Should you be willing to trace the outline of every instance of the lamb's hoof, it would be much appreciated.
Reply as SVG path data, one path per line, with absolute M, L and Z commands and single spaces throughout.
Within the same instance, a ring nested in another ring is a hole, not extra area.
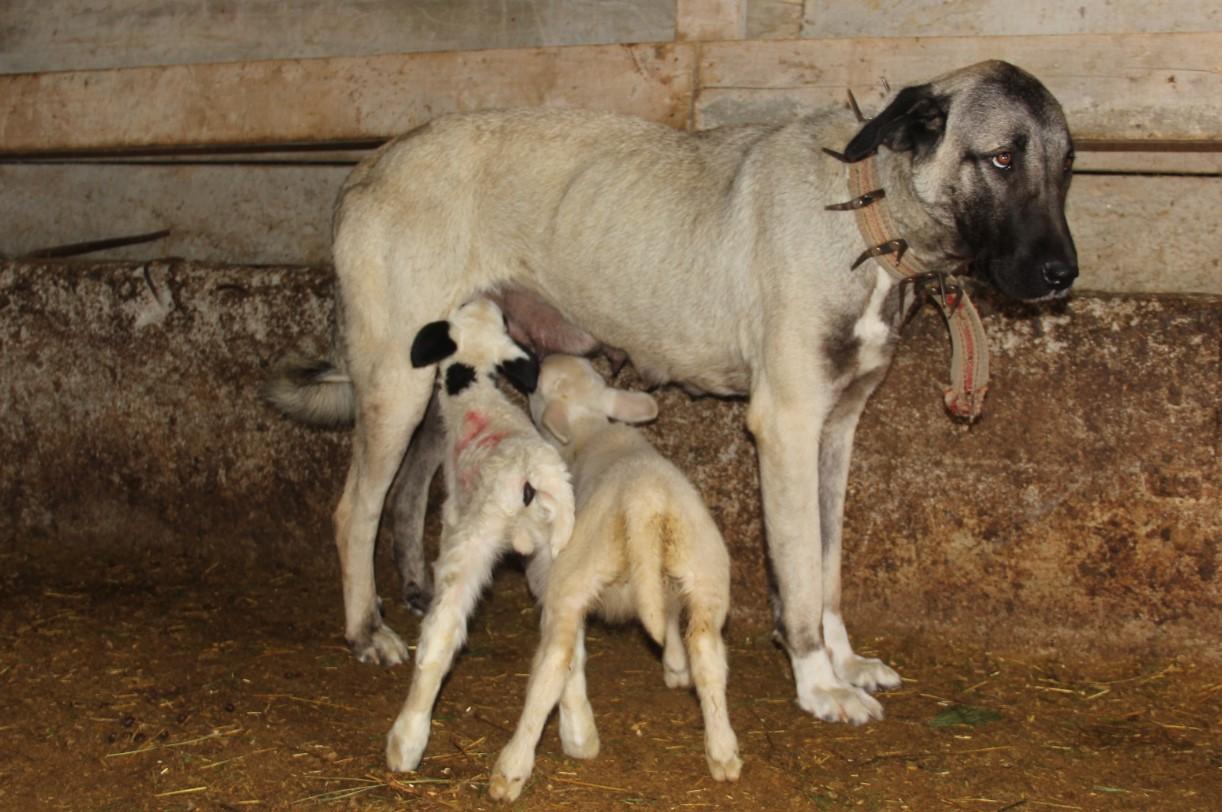
M 415 770 L 419 765 L 428 740 L 427 721 L 423 731 L 413 729 L 413 725 L 400 719 L 395 724 L 388 735 L 386 749 L 386 759 L 389 769 L 396 772 L 406 772 Z
M 582 738 L 571 737 L 567 739 L 562 736 L 562 750 L 568 756 L 575 759 L 588 760 L 597 757 L 600 751 L 600 740 L 596 730 L 592 730 L 590 734 Z
M 834 664 L 835 672 L 839 678 L 856 687 L 871 692 L 899 687 L 902 682 L 899 674 L 880 660 L 875 658 L 865 658 L 854 655 L 846 661 Z
M 733 782 L 738 780 L 741 772 L 742 762 L 736 751 L 730 757 L 722 759 L 715 759 L 712 755 L 708 755 L 707 759 L 711 774 L 714 780 L 721 782 L 726 781 Z
M 883 709 L 880 703 L 862 689 L 845 684 L 841 686 L 827 687 L 810 687 L 798 694 L 799 705 L 808 712 L 825 721 L 832 722 L 846 722 L 856 725 L 865 724 L 869 719 L 883 719 Z
M 529 749 L 516 747 L 512 739 L 499 756 L 489 781 L 489 794 L 492 799 L 503 801 L 514 801 L 519 797 L 533 770 L 534 758 L 533 748 Z
M 526 777 L 509 777 L 497 771 L 490 779 L 489 790 L 490 797 L 494 800 L 512 802 L 519 797 L 525 785 Z
M 398 665 L 408 660 L 410 655 L 406 646 L 398 635 L 386 625 L 380 625 L 362 639 L 349 639 L 348 643 L 351 650 L 358 660 L 362 662 L 389 666 Z
M 686 666 L 681 669 L 673 669 L 664 663 L 664 682 L 667 687 L 672 689 L 679 688 L 690 688 L 692 683 L 690 671 Z

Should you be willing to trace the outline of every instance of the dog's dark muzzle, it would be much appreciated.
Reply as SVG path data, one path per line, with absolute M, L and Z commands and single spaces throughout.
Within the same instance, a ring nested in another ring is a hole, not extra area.
M 1052 260 L 1043 262 L 1042 269 L 1043 280 L 1053 292 L 1061 292 L 1069 288 L 1078 275 L 1078 269 L 1077 264 L 1058 260 Z

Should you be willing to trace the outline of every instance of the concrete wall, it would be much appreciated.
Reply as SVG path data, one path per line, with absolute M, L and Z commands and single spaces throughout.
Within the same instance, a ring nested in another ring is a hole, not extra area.
M 950 423 L 941 411 L 939 382 L 946 378 L 946 334 L 932 311 L 919 316 L 861 427 L 849 491 L 846 564 L 849 616 L 922 633 L 940 629 L 986 644 L 1132 646 L 1169 651 L 1200 644 L 1205 655 L 1222 618 L 1217 577 L 1222 508 L 1219 481 L 1222 303 L 1218 298 L 1079 296 L 1060 308 L 985 315 L 994 356 L 994 379 L 984 420 L 970 429 Z M 155 545 L 168 553 L 188 547 L 266 560 L 307 557 L 334 568 L 329 519 L 347 462 L 346 435 L 302 429 L 278 417 L 259 401 L 257 389 L 270 361 L 297 339 L 324 336 L 330 309 L 330 273 L 324 269 L 235 267 L 198 264 L 33 264 L 0 264 L 0 449 L 0 544 L 80 560 Z M 753 447 L 744 429 L 742 402 L 696 399 L 665 389 L 653 437 L 698 483 L 733 548 L 736 616 L 742 624 L 767 625 L 766 586 Z

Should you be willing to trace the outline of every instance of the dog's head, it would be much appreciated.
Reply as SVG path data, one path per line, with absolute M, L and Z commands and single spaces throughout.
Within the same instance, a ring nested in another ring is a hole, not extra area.
M 594 416 L 604 419 L 613 419 L 627 423 L 645 423 L 657 417 L 657 403 L 648 393 L 619 390 L 607 386 L 602 377 L 585 358 L 558 354 L 547 356 L 541 365 L 538 389 L 530 396 L 530 411 L 535 424 L 563 446 L 572 441 L 572 422 L 583 417 Z
M 1064 212 L 1075 152 L 1062 108 L 1048 90 L 1031 75 L 1008 63 L 993 60 L 950 73 L 923 85 L 904 88 L 880 114 L 863 126 L 844 151 L 850 161 L 860 160 L 883 147 L 910 161 L 911 192 L 938 228 L 948 254 L 970 261 L 974 272 L 991 282 L 1000 292 L 1015 299 L 1036 300 L 1065 294 L 1078 274 L 1077 255 Z
M 539 372 L 538 360 L 531 352 L 510 338 L 500 309 L 492 302 L 481 298 L 465 304 L 453 312 L 448 320 L 428 323 L 420 330 L 413 341 L 410 355 L 413 366 L 419 368 L 449 360 L 441 369 L 441 378 L 447 394 L 456 395 L 476 380 L 480 373 L 492 377 L 502 375 L 524 394 L 531 394 L 536 388 Z

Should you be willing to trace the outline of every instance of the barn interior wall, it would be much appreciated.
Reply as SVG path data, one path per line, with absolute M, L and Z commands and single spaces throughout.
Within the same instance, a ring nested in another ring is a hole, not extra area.
M 970 429 L 949 424 L 938 405 L 946 336 L 931 313 L 919 319 L 861 428 L 849 495 L 846 599 L 866 618 L 898 617 L 987 639 L 1214 650 L 1206 633 L 1222 622 L 1216 579 L 1222 523 L 1218 462 L 1222 368 L 1222 238 L 1214 222 L 1222 200 L 1222 82 L 1216 62 L 1222 21 L 1215 3 L 1086 0 L 1072 5 L 908 0 L 881 14 L 875 4 L 714 0 L 360 2 L 337 17 L 334 3 L 141 3 L 131 0 L 50 5 L 18 0 L 0 8 L 0 257 L 0 406 L 0 506 L 7 552 L 83 560 L 155 538 L 168 549 L 233 549 L 262 560 L 307 554 L 332 563 L 329 517 L 346 463 L 346 436 L 293 427 L 259 402 L 257 388 L 273 358 L 301 337 L 325 337 L 331 304 L 328 238 L 331 201 L 346 172 L 381 139 L 448 109 L 525 104 L 606 106 L 678 126 L 703 127 L 750 118 L 778 121 L 842 99 L 850 85 L 868 111 L 899 84 L 994 54 L 1031 67 L 1061 98 L 1082 144 L 1069 212 L 1081 255 L 1083 292 L 1061 308 L 995 311 L 986 317 L 997 373 L 985 420 Z M 743 405 L 665 392 L 653 437 L 697 479 L 735 550 L 735 599 L 742 622 L 766 624 L 766 590 L 752 445 L 742 428 Z M 164 229 L 166 238 L 59 264 L 29 257 L 38 249 Z

